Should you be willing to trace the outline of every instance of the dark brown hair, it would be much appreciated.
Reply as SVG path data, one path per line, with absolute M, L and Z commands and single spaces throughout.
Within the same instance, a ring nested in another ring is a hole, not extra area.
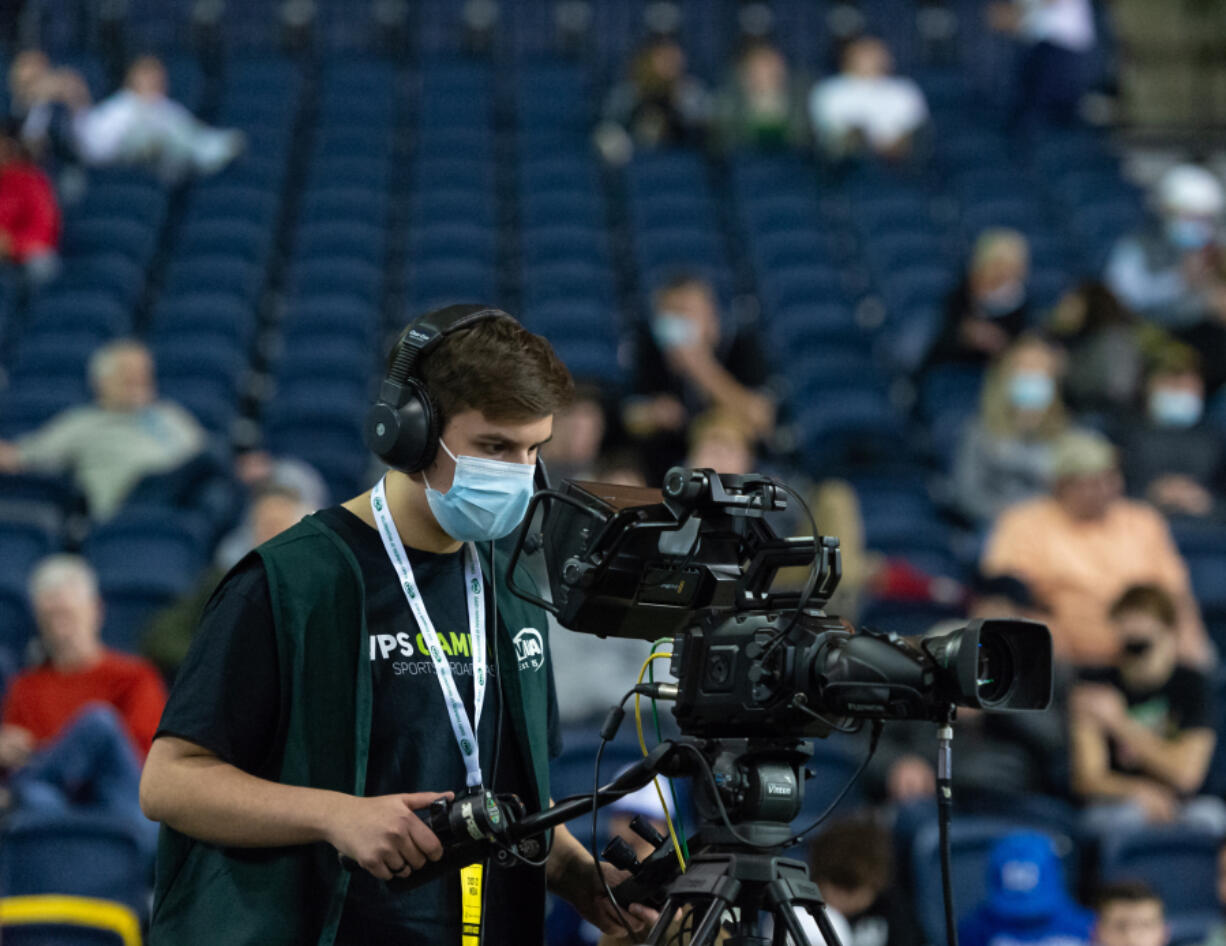
M 813 840 L 809 848 L 809 859 L 812 878 L 819 883 L 826 882 L 845 889 L 868 887 L 877 891 L 884 890 L 891 881 L 892 863 L 890 841 L 886 832 L 872 818 L 857 816 L 836 821 Z
M 440 425 L 467 409 L 476 409 L 493 422 L 526 422 L 547 416 L 568 405 L 573 397 L 574 385 L 569 372 L 545 338 L 528 331 L 510 316 L 483 319 L 448 335 L 418 364 L 417 373 L 432 396 L 440 415 Z M 399 347 L 398 343 L 389 356 L 389 369 Z
M 1161 898 L 1154 889 L 1142 880 L 1133 879 L 1107 884 L 1099 888 L 1093 902 L 1095 912 L 1101 915 L 1108 906 L 1120 903 L 1142 903 L 1152 901 L 1158 903 L 1159 907 L 1163 906 Z
M 1178 621 L 1177 607 L 1171 595 L 1162 588 L 1153 584 L 1139 584 L 1128 587 L 1124 592 L 1112 605 L 1109 611 L 1109 617 L 1114 620 L 1127 613 L 1142 613 L 1155 617 L 1165 628 L 1174 629 Z

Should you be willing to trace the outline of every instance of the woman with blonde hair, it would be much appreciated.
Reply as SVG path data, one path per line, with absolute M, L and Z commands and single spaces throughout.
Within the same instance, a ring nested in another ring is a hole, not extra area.
M 1027 334 L 1005 349 L 990 367 L 982 389 L 979 412 L 963 432 L 954 469 L 954 500 L 960 511 L 975 522 L 988 523 L 1008 505 L 1046 491 L 1051 474 L 1054 442 L 1069 428 L 1068 414 L 1060 393 L 1062 353 L 1040 337 Z

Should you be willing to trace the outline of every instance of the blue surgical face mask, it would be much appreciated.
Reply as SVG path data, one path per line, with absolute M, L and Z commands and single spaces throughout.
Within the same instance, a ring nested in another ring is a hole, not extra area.
M 1214 225 L 1207 220 L 1190 218 L 1177 218 L 1168 221 L 1166 225 L 1167 238 L 1174 247 L 1185 252 L 1192 252 L 1203 249 L 1212 242 L 1214 235 Z
M 1010 401 L 1017 409 L 1036 411 L 1043 410 L 1050 406 L 1055 397 L 1055 383 L 1050 375 L 1039 372 L 1018 372 L 1009 379 L 1008 392 Z
M 1026 300 L 1027 294 L 1026 284 L 1021 281 L 1011 281 L 1000 286 L 979 297 L 978 302 L 979 306 L 988 317 L 995 318 L 1010 314 L 1020 308 Z
M 1158 425 L 1185 428 L 1193 426 L 1201 419 L 1203 411 L 1203 399 L 1193 391 L 1158 388 L 1150 394 L 1148 408 L 1151 417 Z
M 440 445 L 456 463 L 452 486 L 444 494 L 430 487 L 427 479 L 426 494 L 428 504 L 440 527 L 453 538 L 460 541 L 482 541 L 499 539 L 511 533 L 523 519 L 533 492 L 534 465 L 461 455 L 457 458 L 440 439 Z
M 660 347 L 666 349 L 685 347 L 696 343 L 699 338 L 699 329 L 694 320 L 677 313 L 665 311 L 654 317 L 651 323 L 652 334 Z

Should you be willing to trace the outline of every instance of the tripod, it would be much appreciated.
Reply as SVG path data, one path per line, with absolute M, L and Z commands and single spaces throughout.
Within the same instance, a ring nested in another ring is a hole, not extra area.
M 807 942 L 798 911 L 805 908 L 812 916 L 828 946 L 840 946 L 825 909 L 825 903 L 817 886 L 808 876 L 807 867 L 801 862 L 768 854 L 731 851 L 699 853 L 671 885 L 658 921 L 646 942 L 652 946 L 663 943 L 674 920 L 683 908 L 689 906 L 696 916 L 696 924 L 688 942 L 691 946 L 704 946 L 715 941 L 723 914 L 735 908 L 734 933 L 726 942 L 732 946 L 783 946 L 788 935 L 796 946 Z M 774 917 L 773 936 L 769 939 L 759 934 L 761 912 L 768 912 Z
M 655 946 L 665 942 L 674 923 L 686 908 L 696 923 L 687 943 L 699 946 L 714 942 L 726 913 L 733 912 L 733 937 L 726 942 L 740 946 L 783 946 L 788 935 L 796 946 L 807 942 L 799 914 L 803 909 L 812 916 L 828 946 L 840 946 L 821 894 L 804 863 L 779 855 L 792 842 L 791 822 L 799 813 L 803 796 L 803 764 L 812 754 L 812 744 L 794 739 L 704 739 L 682 736 L 662 743 L 592 796 L 580 796 L 560 802 L 548 812 L 528 817 L 511 828 L 511 836 L 526 836 L 576 815 L 609 803 L 650 782 L 656 774 L 693 777 L 695 805 L 702 823 L 692 839 L 693 857 L 681 873 L 672 841 L 666 840 L 633 871 L 633 876 L 612 891 L 620 903 L 642 902 L 659 908 L 660 916 L 646 942 Z M 773 934 L 768 938 L 758 933 L 763 912 L 773 917 Z

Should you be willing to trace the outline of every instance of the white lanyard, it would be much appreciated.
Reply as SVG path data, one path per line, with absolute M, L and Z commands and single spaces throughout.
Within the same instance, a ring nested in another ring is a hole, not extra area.
M 468 607 L 471 652 L 473 660 L 475 711 L 471 722 L 453 678 L 448 658 L 441 647 L 437 633 L 423 602 L 404 548 L 386 501 L 384 478 L 372 489 L 371 506 L 388 557 L 396 571 L 402 588 L 433 662 L 447 707 L 452 729 L 466 768 L 466 781 L 469 788 L 482 785 L 478 745 L 474 728 L 479 725 L 486 687 L 486 639 L 483 582 L 474 545 L 468 542 L 465 569 L 465 591 Z

